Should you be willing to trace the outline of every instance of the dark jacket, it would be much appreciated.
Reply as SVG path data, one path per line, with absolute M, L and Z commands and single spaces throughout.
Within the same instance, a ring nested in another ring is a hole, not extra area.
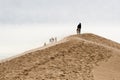
M 80 24 L 76 27 L 79 29 L 81 29 L 81 23 L 78 23 Z

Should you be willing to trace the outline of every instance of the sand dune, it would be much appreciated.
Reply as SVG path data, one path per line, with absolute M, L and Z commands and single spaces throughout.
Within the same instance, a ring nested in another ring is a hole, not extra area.
M 43 48 L 39 48 L 31 50 L 25 53 L 25 54 L 18 57 L 18 56 L 14 58 L 4 62 L 0 63 L 0 80 L 119 80 L 120 78 L 120 44 L 107 39 L 90 33 L 87 33 L 79 35 L 74 35 L 67 37 L 62 41 L 54 44 L 52 45 L 47 46 Z

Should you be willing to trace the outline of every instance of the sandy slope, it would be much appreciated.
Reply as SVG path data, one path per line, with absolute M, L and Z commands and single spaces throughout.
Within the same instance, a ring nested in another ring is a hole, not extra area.
M 98 65 L 100 66 L 95 67 L 94 71 L 93 69 L 94 75 L 95 80 L 120 80 L 120 56 L 115 56 L 113 57 L 107 62 L 103 62 L 100 64 Z
M 45 49 L 52 46 L 63 43 L 67 41 L 67 39 L 63 38 L 65 39 L 63 39 L 59 41 L 46 44 L 46 46 L 43 45 L 42 47 L 35 48 L 24 52 L 20 54 L 14 56 L 1 60 L 0 59 L 0 63 L 5 62 L 10 60 L 24 55 L 30 53 L 40 50 Z
M 22 56 L 11 59 L 11 60 L 0 63 L 0 80 L 119 80 L 120 78 L 120 44 L 93 34 L 87 33 L 88 34 L 74 35 L 70 36 L 66 38 L 62 41 L 64 42 L 57 43 L 53 45 L 40 49 L 40 48 L 30 51 Z

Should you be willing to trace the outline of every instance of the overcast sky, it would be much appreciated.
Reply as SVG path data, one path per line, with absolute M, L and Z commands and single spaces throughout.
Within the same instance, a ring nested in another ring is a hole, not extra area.
M 48 42 L 50 37 L 56 37 L 59 39 L 61 39 L 65 37 L 76 33 L 76 27 L 80 21 L 81 23 L 82 21 L 82 33 L 93 33 L 107 38 L 120 43 L 120 36 L 119 38 L 120 30 L 120 0 L 0 0 L 0 60 L 3 59 L 16 55 L 25 51 L 31 49 L 38 47 L 43 46 L 44 42 Z
M 14 24 L 39 23 L 65 23 L 78 22 L 80 21 L 93 24 L 103 23 L 108 24 L 114 24 L 112 23 L 119 24 L 120 22 L 120 0 L 0 0 L 0 23 L 3 24 Z

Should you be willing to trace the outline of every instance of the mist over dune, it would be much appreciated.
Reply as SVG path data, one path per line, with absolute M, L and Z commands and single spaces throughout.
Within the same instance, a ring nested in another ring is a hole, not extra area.
M 0 63 L 0 80 L 119 80 L 120 78 L 120 44 L 113 41 L 94 34 L 88 33 L 83 33 L 85 34 L 76 35 L 72 35 L 64 38 L 63 40 L 59 41 L 58 42 L 51 45 L 46 46 L 43 48 L 39 48 L 32 50 L 31 50 L 20 56 L 18 56 Z

